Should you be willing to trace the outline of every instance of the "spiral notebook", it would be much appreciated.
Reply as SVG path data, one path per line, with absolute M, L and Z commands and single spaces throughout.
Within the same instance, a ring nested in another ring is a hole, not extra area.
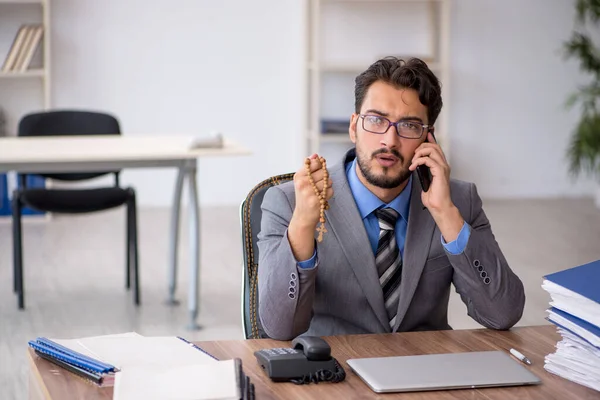
M 68 363 L 93 372 L 100 373 L 105 373 L 118 371 L 115 366 L 87 356 L 78 352 L 72 350 L 48 339 L 41 337 L 29 342 L 30 347 L 39 352 L 56 358 Z
M 114 385 L 115 374 L 118 370 L 115 366 L 101 361 L 61 345 L 47 338 L 40 337 L 27 343 L 33 349 L 38 356 L 59 366 L 83 378 L 91 381 L 101 386 L 110 386 Z

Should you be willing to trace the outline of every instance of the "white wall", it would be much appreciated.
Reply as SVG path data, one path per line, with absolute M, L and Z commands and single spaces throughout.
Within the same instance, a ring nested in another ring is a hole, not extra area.
M 455 0 L 453 9 L 451 46 L 452 66 L 451 98 L 446 100 L 451 105 L 450 128 L 453 173 L 457 177 L 476 182 L 482 195 L 486 197 L 537 197 L 574 196 L 591 193 L 593 186 L 587 178 L 573 184 L 567 173 L 565 154 L 568 138 L 578 119 L 577 111 L 565 111 L 564 101 L 578 84 L 585 82 L 574 61 L 564 61 L 560 54 L 562 43 L 569 38 L 573 26 L 574 0 L 503 0 Z
M 97 108 L 118 114 L 126 135 L 159 134 L 207 134 L 215 128 L 250 148 L 255 153 L 249 157 L 200 161 L 201 204 L 238 204 L 256 182 L 273 174 L 296 170 L 302 159 L 303 98 L 305 87 L 303 65 L 305 50 L 303 0 L 148 1 L 144 0 L 52 0 L 53 86 L 53 106 L 60 107 Z M 573 25 L 573 0 L 454 0 L 452 13 L 451 64 L 451 95 L 444 99 L 451 109 L 450 124 L 453 176 L 476 182 L 483 197 L 523 197 L 576 196 L 592 193 L 593 186 L 588 179 L 572 184 L 567 174 L 564 154 L 568 137 L 579 116 L 562 108 L 566 96 L 583 80 L 574 62 L 563 61 L 559 53 L 562 42 L 568 38 Z M 141 205 L 169 206 L 175 177 L 171 170 L 126 171 L 124 181 L 136 185 Z M 17 83 L 27 88 L 35 83 Z
M 301 161 L 299 152 L 302 99 L 303 56 L 302 3 L 294 0 L 161 1 L 133 0 L 52 0 L 53 47 L 53 105 L 60 108 L 71 107 L 109 110 L 119 117 L 125 135 L 160 134 L 189 134 L 206 135 L 216 128 L 251 149 L 252 157 L 200 160 L 199 181 L 201 204 L 239 204 L 254 184 L 271 175 L 296 169 Z M 123 181 L 135 184 L 141 205 L 170 205 L 176 173 L 158 169 L 124 172 Z

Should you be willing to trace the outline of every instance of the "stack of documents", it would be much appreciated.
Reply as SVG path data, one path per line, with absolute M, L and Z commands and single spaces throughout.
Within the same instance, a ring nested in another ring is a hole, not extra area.
M 548 320 L 557 325 L 559 333 L 563 339 L 557 343 L 555 353 L 546 356 L 544 368 L 550 372 L 577 383 L 600 391 L 600 260 L 546 276 L 541 287 L 551 295 L 550 309 L 548 311 Z
M 196 346 L 178 337 L 145 337 L 135 333 L 122 334 L 64 340 L 56 339 L 38 338 L 28 343 L 39 356 L 101 386 L 114 386 L 113 400 L 148 399 L 183 399 L 194 400 L 211 399 L 236 400 L 246 398 L 251 388 L 248 380 L 243 374 L 240 359 L 219 361 L 206 353 Z

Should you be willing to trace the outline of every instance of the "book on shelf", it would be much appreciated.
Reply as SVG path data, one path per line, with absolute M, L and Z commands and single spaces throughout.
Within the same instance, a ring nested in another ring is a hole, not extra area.
M 325 118 L 321 120 L 321 131 L 325 134 L 348 134 L 349 128 L 350 123 L 348 119 L 332 119 L 330 118 L 328 119 Z
M 1 69 L 2 72 L 25 72 L 30 66 L 32 60 L 41 43 L 44 31 L 43 25 L 39 24 L 23 24 L 19 29 L 6 56 Z
M 22 25 L 18 31 L 7 55 L 2 66 L 1 72 L 7 72 L 12 70 L 12 66 L 14 65 L 17 58 L 21 49 L 23 42 L 24 41 L 29 29 L 28 25 Z
M 6 174 L 0 174 L 0 216 L 7 216 L 12 215 L 10 200 L 8 194 L 8 189 L 7 178 Z

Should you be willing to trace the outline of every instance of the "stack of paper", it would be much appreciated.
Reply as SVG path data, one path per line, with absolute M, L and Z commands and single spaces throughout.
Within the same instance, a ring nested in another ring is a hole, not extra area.
M 178 337 L 146 337 L 133 333 L 65 340 L 40 338 L 30 342 L 30 346 L 38 351 L 39 343 L 47 343 L 56 348 L 61 348 L 70 354 L 83 358 L 107 364 L 114 367 L 114 400 L 146 399 L 182 399 L 193 400 L 210 399 L 237 400 L 243 397 L 247 382 L 243 374 L 239 360 L 218 361 L 194 345 Z
M 548 371 L 569 380 L 594 389 L 600 391 L 600 260 L 546 276 L 542 286 L 551 296 L 550 308 L 548 312 L 548 320 L 557 325 L 559 333 L 563 339 L 557 343 L 555 352 L 546 356 L 544 368 Z
M 192 140 L 188 146 L 192 149 L 202 149 L 219 148 L 223 148 L 225 143 L 223 135 L 219 132 L 212 132 L 210 136 L 201 137 L 197 137 Z

